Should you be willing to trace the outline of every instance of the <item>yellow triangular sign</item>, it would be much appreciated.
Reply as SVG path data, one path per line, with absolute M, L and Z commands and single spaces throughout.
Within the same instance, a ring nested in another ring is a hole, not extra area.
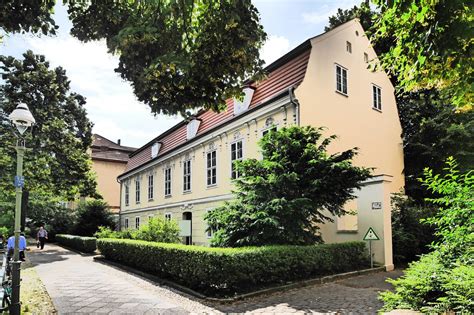
M 369 228 L 364 237 L 363 240 L 380 240 L 376 233 L 375 232 L 372 228 L 373 227 L 369 227 Z

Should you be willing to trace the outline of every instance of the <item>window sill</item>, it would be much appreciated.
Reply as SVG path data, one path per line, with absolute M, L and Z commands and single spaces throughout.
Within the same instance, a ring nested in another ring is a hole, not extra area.
M 155 199 L 151 198 L 147 200 L 149 201 L 147 202 L 150 202 L 155 201 L 153 200 Z
M 209 185 L 205 188 L 209 189 L 213 189 L 217 188 L 217 184 L 212 184 L 214 185 Z
M 340 92 L 342 91 L 335 90 L 336 93 L 346 97 L 348 97 L 348 94 L 346 93 Z
M 170 195 L 166 195 L 163 197 L 167 199 L 172 197 L 171 193 Z
M 382 110 L 374 107 L 372 107 L 373 110 L 378 112 L 381 113 L 382 113 Z
M 186 191 L 183 191 L 183 194 L 190 194 L 193 192 L 190 190 Z
M 136 202 L 137 205 L 141 204 L 139 203 L 141 202 Z
M 358 232 L 358 230 L 338 230 L 337 233 L 340 234 L 357 234 Z

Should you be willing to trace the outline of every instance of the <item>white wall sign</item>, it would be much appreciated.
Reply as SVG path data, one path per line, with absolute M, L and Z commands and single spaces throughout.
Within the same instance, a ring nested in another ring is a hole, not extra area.
M 372 202 L 372 210 L 378 210 L 382 209 L 382 202 Z
M 191 236 L 191 220 L 183 220 L 179 221 L 179 226 L 180 230 L 179 235 L 183 237 Z

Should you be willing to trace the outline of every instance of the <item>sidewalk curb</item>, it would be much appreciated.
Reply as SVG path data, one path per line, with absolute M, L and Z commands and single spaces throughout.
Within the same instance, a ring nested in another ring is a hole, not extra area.
M 283 285 L 280 285 L 242 294 L 240 294 L 227 298 L 217 298 L 207 296 L 187 287 L 181 285 L 169 280 L 163 279 L 159 277 L 107 259 L 101 255 L 93 256 L 94 261 L 107 265 L 113 266 L 123 270 L 150 280 L 159 284 L 165 285 L 174 289 L 205 301 L 221 303 L 229 303 L 257 296 L 299 288 L 314 285 L 320 285 L 345 279 L 357 276 L 381 272 L 385 271 L 385 267 L 378 267 L 371 269 L 365 269 L 327 276 L 306 280 L 299 281 Z

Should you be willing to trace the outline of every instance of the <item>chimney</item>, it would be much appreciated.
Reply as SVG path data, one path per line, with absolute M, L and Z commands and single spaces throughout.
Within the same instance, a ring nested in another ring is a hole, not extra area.
M 121 145 L 121 139 L 118 139 L 117 142 L 118 145 Z

